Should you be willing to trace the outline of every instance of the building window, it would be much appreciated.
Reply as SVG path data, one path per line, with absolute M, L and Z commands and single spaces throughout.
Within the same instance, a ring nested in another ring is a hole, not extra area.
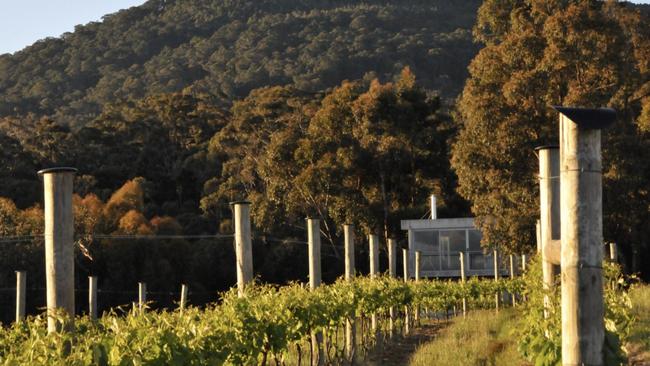
M 464 252 L 466 249 L 466 229 L 460 230 L 448 230 L 439 232 L 439 237 L 441 261 L 441 268 L 444 270 L 459 270 L 460 268 L 459 252 Z

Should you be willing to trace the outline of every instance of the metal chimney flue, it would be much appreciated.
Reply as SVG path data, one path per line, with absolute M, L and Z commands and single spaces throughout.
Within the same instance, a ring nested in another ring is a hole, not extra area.
M 437 206 L 436 197 L 435 195 L 431 195 L 430 198 L 431 214 L 431 218 L 432 220 L 436 220 L 437 218 Z

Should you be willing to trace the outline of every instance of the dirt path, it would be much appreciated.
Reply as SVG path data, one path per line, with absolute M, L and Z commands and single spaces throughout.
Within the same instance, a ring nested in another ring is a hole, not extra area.
M 400 336 L 395 336 L 393 340 L 388 340 L 381 345 L 378 345 L 364 361 L 360 362 L 361 365 L 368 366 L 402 366 L 407 365 L 411 356 L 421 344 L 429 342 L 437 335 L 438 331 L 446 326 L 449 323 L 445 321 L 435 322 L 420 325 L 406 337 Z
M 634 366 L 650 366 L 650 352 L 644 350 L 642 345 L 638 344 L 627 344 L 628 350 L 630 351 L 629 358 L 629 365 Z

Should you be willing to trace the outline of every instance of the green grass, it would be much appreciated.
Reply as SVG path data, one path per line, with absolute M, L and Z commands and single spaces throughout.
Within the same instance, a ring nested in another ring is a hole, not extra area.
M 420 346 L 410 359 L 409 366 L 442 365 L 530 365 L 517 350 L 517 339 L 513 333 L 516 328 L 521 325 L 517 320 L 517 311 L 512 309 L 503 310 L 497 315 L 491 310 L 476 311 L 469 314 L 465 320 L 461 317 L 456 319 L 433 341 Z M 631 329 L 628 348 L 633 351 L 633 358 L 637 361 L 641 360 L 646 361 L 650 359 L 650 284 L 634 285 L 629 293 L 633 308 L 632 313 L 635 319 Z
M 411 358 L 409 365 L 414 366 L 437 365 L 529 365 L 518 352 L 516 337 L 513 333 L 517 326 L 516 311 L 511 309 L 504 309 L 497 314 L 492 310 L 485 310 L 472 312 L 464 319 L 460 317 L 453 321 L 450 326 L 442 331 L 437 339 L 420 347 Z
M 632 313 L 636 320 L 632 326 L 629 341 L 641 348 L 640 351 L 650 353 L 650 285 L 646 284 L 641 285 L 636 285 L 631 288 L 629 293 L 632 304 Z

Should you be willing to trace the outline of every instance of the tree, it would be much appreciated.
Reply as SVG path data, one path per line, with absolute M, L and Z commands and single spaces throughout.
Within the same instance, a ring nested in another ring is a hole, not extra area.
M 82 172 L 90 172 L 95 176 L 100 188 L 112 190 L 118 187 L 122 182 L 139 176 L 145 178 L 152 186 L 151 192 L 161 214 L 168 213 L 175 214 L 186 209 L 186 201 L 196 211 L 203 183 L 207 177 L 205 166 L 205 153 L 209 140 L 225 123 L 226 113 L 208 96 L 176 93 L 159 95 L 141 100 L 122 103 L 107 107 L 103 114 L 86 127 L 77 132 L 74 137 L 81 147 L 77 164 Z
M 384 232 L 385 236 L 399 234 L 398 221 L 408 209 L 426 207 L 426 197 L 433 192 L 439 194 L 442 202 L 456 196 L 446 183 L 450 181 L 446 142 L 451 132 L 448 120 L 439 111 L 439 99 L 430 96 L 415 83 L 415 76 L 406 68 L 395 83 L 382 84 L 376 80 L 369 86 L 361 82 L 345 82 L 317 103 L 318 99 L 303 97 L 293 88 L 266 88 L 253 91 L 250 96 L 233 107 L 233 120 L 211 141 L 211 151 L 224 152 L 222 174 L 207 185 L 208 194 L 202 201 L 204 208 L 225 207 L 227 200 L 247 198 L 253 202 L 253 218 L 258 227 L 268 234 L 297 234 L 293 227 L 304 228 L 304 216 L 320 218 L 325 238 L 333 245 L 338 242 L 343 224 L 353 222 L 366 232 Z
M 36 173 L 38 169 L 35 163 L 36 160 L 32 155 L 25 151 L 19 141 L 5 134 L 0 129 L 0 180 L 2 183 L 0 186 L 0 197 L 9 197 L 15 200 L 19 206 L 25 207 L 32 204 L 36 198 L 39 187 L 38 180 Z
M 205 183 L 205 194 L 201 201 L 203 210 L 218 218 L 228 218 L 232 215 L 227 205 L 230 201 L 246 198 L 252 201 L 252 215 L 257 225 L 269 232 L 287 232 L 285 228 L 297 225 L 298 220 L 304 220 L 304 215 L 288 208 L 286 197 L 290 188 L 291 178 L 299 168 L 294 162 L 293 153 L 300 138 L 316 108 L 314 97 L 290 87 L 268 87 L 253 90 L 248 97 L 235 103 L 232 109 L 232 116 L 228 124 L 213 137 L 209 146 L 209 158 L 215 165 L 211 170 L 217 174 Z M 277 220 L 281 216 L 285 220 Z
M 640 240 L 639 230 L 648 218 L 648 199 L 638 174 L 648 177 L 648 135 L 639 130 L 637 125 L 643 104 L 647 104 L 649 74 L 648 69 L 648 20 L 625 4 L 612 1 L 578 0 L 567 1 L 523 0 L 504 1 L 488 0 L 481 6 L 474 32 L 475 40 L 486 44 L 470 65 L 470 74 L 459 102 L 457 120 L 461 130 L 453 147 L 452 165 L 459 177 L 459 193 L 472 202 L 472 209 L 483 232 L 483 245 L 503 247 L 517 253 L 534 247 L 534 223 L 539 214 L 538 204 L 537 159 L 532 150 L 535 146 L 557 141 L 557 113 L 550 109 L 550 105 L 562 105 L 592 107 L 611 106 L 619 111 L 619 119 L 613 128 L 603 133 L 605 226 L 605 237 L 623 244 Z
M 415 81 L 415 75 L 406 67 L 395 82 L 383 84 L 376 80 L 372 81 L 366 91 L 361 83 L 345 83 L 331 93 L 323 100 L 321 107 L 311 120 L 306 135 L 301 141 L 296 155 L 303 168 L 294 181 L 293 187 L 302 187 L 314 197 L 310 205 L 326 221 L 330 219 L 337 228 L 348 222 L 359 223 L 366 232 L 383 232 L 385 237 L 397 236 L 400 231 L 398 222 L 410 209 L 426 207 L 427 197 L 434 192 L 438 195 L 442 204 L 455 199 L 454 194 L 444 182 L 450 179 L 446 142 L 451 133 L 445 115 L 439 112 L 439 99 L 430 97 Z

